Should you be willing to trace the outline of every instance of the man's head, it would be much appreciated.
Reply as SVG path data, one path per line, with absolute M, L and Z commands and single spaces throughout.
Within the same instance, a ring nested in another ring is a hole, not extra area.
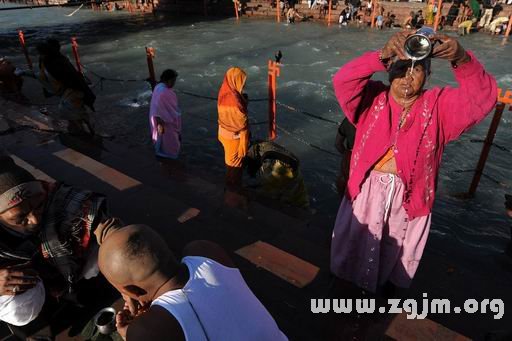
M 36 48 L 38 52 L 41 57 L 45 57 L 49 55 L 49 48 L 47 43 L 45 42 L 43 43 L 39 43 L 36 47 Z
M 406 99 L 418 96 L 422 91 L 428 77 L 431 71 L 431 61 L 429 57 L 425 59 L 415 63 L 414 67 L 411 72 L 412 60 L 398 60 L 391 65 L 389 72 L 389 81 L 391 85 L 391 91 L 395 98 L 402 98 Z
M 0 224 L 16 232 L 27 235 L 34 234 L 39 231 L 47 198 L 47 194 L 43 187 L 41 182 L 36 180 L 31 174 L 24 169 L 16 165 L 10 156 L 0 155 Z
M 161 74 L 160 78 L 160 82 L 164 83 L 168 88 L 173 88 L 176 82 L 178 75 L 178 74 L 175 70 L 171 69 L 167 69 Z
M 42 43 L 38 44 L 36 48 L 41 57 L 55 56 L 56 55 L 60 54 L 60 49 L 61 47 L 59 41 L 55 39 L 51 38 L 46 41 Z
M 153 230 L 149 227 L 144 225 L 130 225 L 113 232 L 103 243 L 99 248 L 98 264 L 101 272 L 114 287 L 122 294 L 139 301 L 151 301 L 160 287 L 173 277 L 178 270 L 179 264 L 163 239 Z
M 59 41 L 55 39 L 51 38 L 49 39 L 48 39 L 46 43 L 47 43 L 48 49 L 50 55 L 56 55 L 60 54 L 60 52 L 61 46 Z

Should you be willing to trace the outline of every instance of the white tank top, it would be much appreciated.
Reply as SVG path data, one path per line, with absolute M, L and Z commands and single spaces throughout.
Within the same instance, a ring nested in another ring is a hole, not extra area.
M 152 305 L 157 305 L 164 308 L 177 319 L 181 326 L 187 341 L 275 341 L 287 340 L 286 336 L 281 332 L 273 318 L 248 287 L 238 269 L 226 267 L 210 259 L 202 257 L 191 256 L 182 258 L 183 263 L 188 266 L 190 277 L 183 289 L 173 290 L 165 293 L 153 301 Z

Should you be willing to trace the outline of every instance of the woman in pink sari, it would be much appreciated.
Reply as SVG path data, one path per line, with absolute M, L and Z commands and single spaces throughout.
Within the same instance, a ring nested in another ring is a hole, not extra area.
M 163 72 L 160 78 L 160 82 L 155 87 L 153 91 L 149 115 L 152 139 L 155 148 L 155 152 L 158 157 L 173 159 L 177 159 L 179 155 L 181 144 L 181 134 L 182 126 L 181 113 L 176 94 L 173 89 L 178 75 L 176 71 L 169 69 Z
M 497 100 L 497 87 L 495 79 L 486 72 L 473 53 L 467 51 L 453 38 L 443 35 L 436 35 L 433 39 L 441 44 L 436 45 L 431 56 L 449 61 L 459 87 L 424 89 L 425 83 L 430 73 L 430 57 L 412 67 L 403 50 L 405 39 L 410 33 L 402 32 L 393 36 L 380 51 L 369 52 L 349 62 L 340 69 L 333 80 L 336 95 L 346 117 L 357 129 L 351 160 L 349 178 L 346 195 L 341 204 L 333 231 L 331 249 L 331 270 L 337 277 L 355 284 L 362 289 L 373 292 L 387 283 L 404 288 L 409 287 L 423 253 L 429 232 L 439 168 L 445 145 L 482 120 L 491 112 Z M 370 80 L 374 73 L 388 71 L 390 84 Z

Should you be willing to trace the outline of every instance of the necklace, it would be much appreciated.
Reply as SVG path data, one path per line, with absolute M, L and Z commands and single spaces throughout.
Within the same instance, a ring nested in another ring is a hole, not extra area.
M 412 104 L 409 108 L 404 108 L 401 114 L 398 125 L 397 126 L 397 130 L 395 135 L 394 142 L 392 145 L 396 147 L 396 145 L 399 133 L 401 129 L 404 125 L 410 112 L 412 108 Z
M 402 112 L 399 123 L 398 129 L 401 129 L 404 125 L 411 110 L 412 106 L 412 105 L 408 108 L 404 108 L 404 110 Z

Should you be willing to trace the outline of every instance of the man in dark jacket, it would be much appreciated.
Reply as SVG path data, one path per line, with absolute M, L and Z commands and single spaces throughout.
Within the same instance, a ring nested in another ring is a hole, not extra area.
M 58 95 L 61 99 L 58 111 L 51 114 L 54 118 L 68 121 L 69 124 L 68 129 L 70 133 L 83 133 L 87 131 L 91 134 L 94 134 L 87 109 L 94 111 L 94 102 L 96 97 L 89 87 L 83 75 L 75 69 L 67 57 L 61 54 L 59 41 L 53 39 L 49 39 L 44 43 L 40 44 L 37 48 L 40 55 L 39 62 L 39 79 L 44 88 L 46 96 Z
M 354 143 L 356 130 L 354 126 L 345 118 L 340 125 L 337 132 L 335 146 L 338 151 L 342 156 L 342 160 L 340 166 L 340 173 L 337 179 L 336 185 L 339 195 L 343 198 L 348 180 L 351 156 Z
M 78 281 L 94 277 L 98 274 L 97 255 L 99 245 L 110 232 L 120 226 L 122 222 L 108 215 L 105 196 L 88 191 L 81 190 L 59 183 L 50 183 L 37 180 L 26 170 L 16 165 L 10 157 L 0 155 L 0 320 L 18 326 L 24 326 L 36 318 L 40 313 L 47 296 L 53 297 L 70 298 Z

